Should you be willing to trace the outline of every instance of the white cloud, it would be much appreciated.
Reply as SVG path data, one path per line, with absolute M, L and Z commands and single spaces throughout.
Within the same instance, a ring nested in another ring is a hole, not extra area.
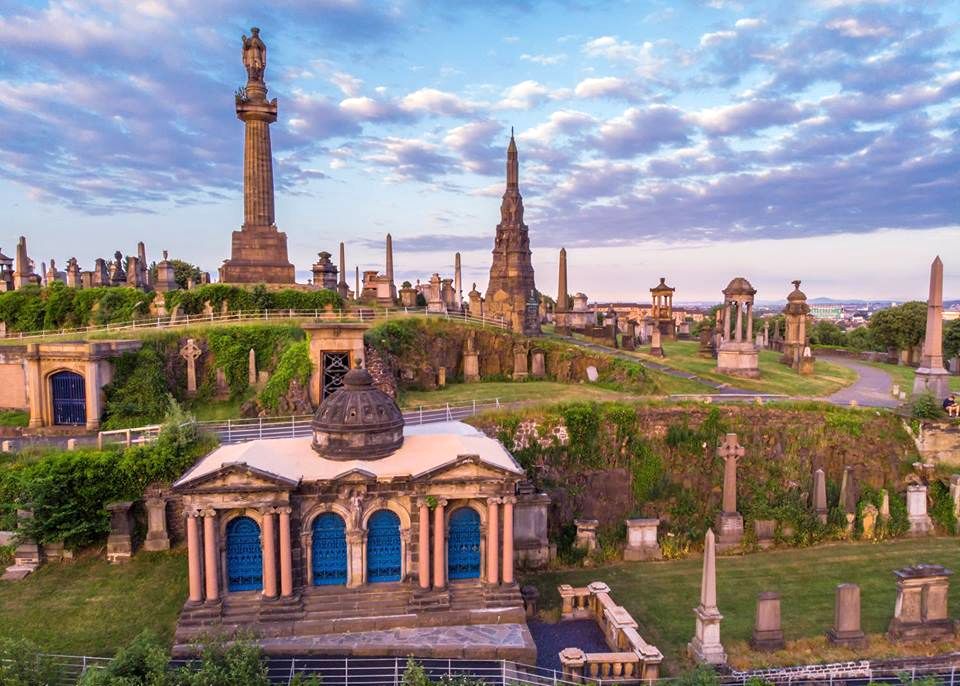
M 594 125 L 596 121 L 594 117 L 586 113 L 572 110 L 559 110 L 551 114 L 546 121 L 523 131 L 517 136 L 521 142 L 529 142 L 546 146 L 556 141 L 559 136 L 574 134 Z
M 563 62 L 567 59 L 567 55 L 562 53 L 549 55 L 543 54 L 529 54 L 525 53 L 520 56 L 521 60 L 530 62 L 544 66 L 550 66 L 559 64 Z
M 704 109 L 689 115 L 689 119 L 708 132 L 717 135 L 746 134 L 771 126 L 796 122 L 803 118 L 808 111 L 806 106 L 802 107 L 789 100 L 781 99 L 777 100 L 756 100 L 730 105 Z
M 330 78 L 331 83 L 335 84 L 347 97 L 354 97 L 358 96 L 362 88 L 363 80 L 344 72 L 336 72 Z
M 499 109 L 516 109 L 525 110 L 533 108 L 556 97 L 557 93 L 544 85 L 534 80 L 526 80 L 507 88 L 503 93 L 503 98 L 495 105 Z
M 606 77 L 594 77 L 585 79 L 579 82 L 574 89 L 575 96 L 579 98 L 598 98 L 622 95 L 631 88 L 631 84 L 627 80 L 617 77 L 608 76 Z
M 400 107 L 406 111 L 415 112 L 426 112 L 431 114 L 452 116 L 468 114 L 475 109 L 476 105 L 463 100 L 455 94 L 431 88 L 422 88 L 403 97 L 400 102 Z
M 886 36 L 891 34 L 890 28 L 882 25 L 873 25 L 862 23 L 858 18 L 847 18 L 841 19 L 837 18 L 827 22 L 826 28 L 852 38 L 873 38 Z

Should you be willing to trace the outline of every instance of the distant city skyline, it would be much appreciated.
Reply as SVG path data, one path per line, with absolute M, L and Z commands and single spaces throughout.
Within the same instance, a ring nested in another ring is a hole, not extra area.
M 960 298 L 960 183 L 960 7 L 955 3 L 817 2 L 780 4 L 740 2 L 502 3 L 297 1 L 275 8 L 244 0 L 228 4 L 154 0 L 140 3 L 0 2 L 0 60 L 0 200 L 8 210 L 0 247 L 9 255 L 22 233 L 37 264 L 76 256 L 84 268 L 119 249 L 128 255 L 142 239 L 152 261 L 165 249 L 215 274 L 242 219 L 241 170 L 243 127 L 233 114 L 233 90 L 244 81 L 239 35 L 258 25 L 268 48 L 267 84 L 281 114 L 273 128 L 278 228 L 288 234 L 291 259 L 304 282 L 318 253 L 346 241 L 349 270 L 383 268 L 383 236 L 393 233 L 397 282 L 452 274 L 454 252 L 463 253 L 465 293 L 474 281 L 484 291 L 504 180 L 505 151 L 511 125 L 516 127 L 523 192 L 538 289 L 555 298 L 559 247 L 568 248 L 569 290 L 597 300 L 645 301 L 661 275 L 677 288 L 677 302 L 713 301 L 734 275 L 750 278 L 762 302 L 783 299 L 798 277 L 809 298 L 925 300 L 931 259 L 939 253 L 945 262 L 945 299 Z

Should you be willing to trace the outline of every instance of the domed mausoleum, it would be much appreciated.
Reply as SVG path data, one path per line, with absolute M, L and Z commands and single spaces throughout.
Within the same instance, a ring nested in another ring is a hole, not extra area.
M 268 653 L 307 654 L 422 655 L 426 646 L 434 657 L 498 658 L 534 663 L 537 652 L 527 627 L 514 572 L 515 563 L 538 565 L 547 562 L 546 495 L 532 493 L 522 469 L 502 444 L 464 423 L 452 422 L 407 426 L 397 403 L 375 386 L 368 370 L 358 367 L 345 373 L 341 387 L 324 398 L 312 421 L 310 435 L 223 444 L 198 461 L 173 485 L 182 502 L 188 543 L 189 595 L 177 625 L 174 652 L 188 655 L 196 638 L 212 631 L 251 630 Z M 463 638 L 456 646 L 436 644 L 438 626 Z

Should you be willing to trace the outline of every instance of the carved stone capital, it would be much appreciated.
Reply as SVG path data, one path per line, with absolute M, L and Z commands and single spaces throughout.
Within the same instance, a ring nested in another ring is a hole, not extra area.
M 512 505 L 516 503 L 517 501 L 517 497 L 513 496 L 506 496 L 502 498 L 503 503 Z
M 448 499 L 444 498 L 437 498 L 437 507 L 441 507 L 441 508 L 445 507 L 448 503 Z
M 201 513 L 203 517 L 216 518 L 217 514 L 217 510 L 211 507 L 203 509 Z
M 259 508 L 258 507 L 259 512 L 264 516 L 269 515 L 273 515 L 277 513 L 278 509 L 274 506 L 264 506 Z
M 276 508 L 276 511 L 280 514 L 290 515 L 292 512 L 292 507 L 288 506 L 281 506 Z
M 504 499 L 501 497 L 491 497 L 487 498 L 487 500 L 488 505 L 490 504 L 495 505 L 499 505 L 503 503 Z

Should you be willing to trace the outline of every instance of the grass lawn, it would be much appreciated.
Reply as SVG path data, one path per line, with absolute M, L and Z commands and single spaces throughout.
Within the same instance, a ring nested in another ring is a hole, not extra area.
M 0 412 L 0 426 L 15 427 L 26 427 L 29 423 L 29 412 L 16 410 L 5 410 Z
M 38 645 L 42 651 L 81 655 L 111 656 L 143 630 L 149 629 L 165 642 L 171 642 L 178 612 L 186 598 L 187 580 L 187 565 L 185 548 L 177 551 L 153 553 L 140 552 L 127 564 L 109 565 L 102 554 L 83 556 L 75 561 L 44 566 L 23 581 L 0 584 L 0 638 L 25 638 Z
M 645 352 L 632 353 L 641 359 L 656 362 L 706 378 L 750 391 L 784 394 L 792 396 L 827 396 L 856 381 L 856 373 L 844 367 L 820 360 L 816 361 L 814 375 L 805 377 L 779 362 L 779 353 L 761 349 L 759 361 L 761 377 L 757 379 L 749 379 L 717 373 L 715 359 L 699 357 L 699 343 L 690 341 L 663 341 L 665 358 L 654 358 Z
M 874 367 L 883 371 L 891 377 L 891 384 L 899 384 L 902 391 L 906 391 L 909 397 L 912 391 L 915 375 L 915 368 L 903 365 L 895 365 L 879 362 L 872 362 L 857 360 L 852 360 L 858 363 Z M 952 391 L 960 392 L 960 376 L 955 376 L 951 375 L 949 378 L 949 386 Z
M 881 638 L 893 613 L 896 590 L 892 570 L 919 562 L 939 563 L 956 570 L 960 564 L 960 546 L 955 538 L 903 539 L 884 543 L 838 543 L 815 548 L 775 550 L 744 556 L 718 558 L 718 606 L 724 617 L 721 627 L 721 639 L 738 666 L 827 661 L 855 658 L 851 651 L 827 647 L 822 635 L 832 625 L 835 587 L 842 581 L 861 585 L 862 629 L 871 637 L 870 655 L 889 656 L 925 650 L 959 649 L 960 642 L 951 642 L 933 648 L 929 646 L 894 648 Z M 540 587 L 541 607 L 559 607 L 558 583 L 584 586 L 597 579 L 611 586 L 613 600 L 627 608 L 639 624 L 644 639 L 658 646 L 676 671 L 685 667 L 685 647 L 695 631 L 693 609 L 698 601 L 703 558 L 696 556 L 678 561 L 625 563 L 599 568 L 544 573 L 522 580 Z M 774 590 L 781 594 L 782 622 L 788 649 L 772 656 L 753 655 L 746 645 L 752 633 L 757 593 Z M 956 614 L 960 596 L 960 586 L 953 582 L 951 589 L 952 616 Z
M 211 400 L 191 403 L 185 409 L 189 412 L 199 421 L 211 421 L 241 418 L 240 408 L 247 399 L 254 396 L 255 392 L 251 391 L 240 397 L 231 399 L 216 401 Z

